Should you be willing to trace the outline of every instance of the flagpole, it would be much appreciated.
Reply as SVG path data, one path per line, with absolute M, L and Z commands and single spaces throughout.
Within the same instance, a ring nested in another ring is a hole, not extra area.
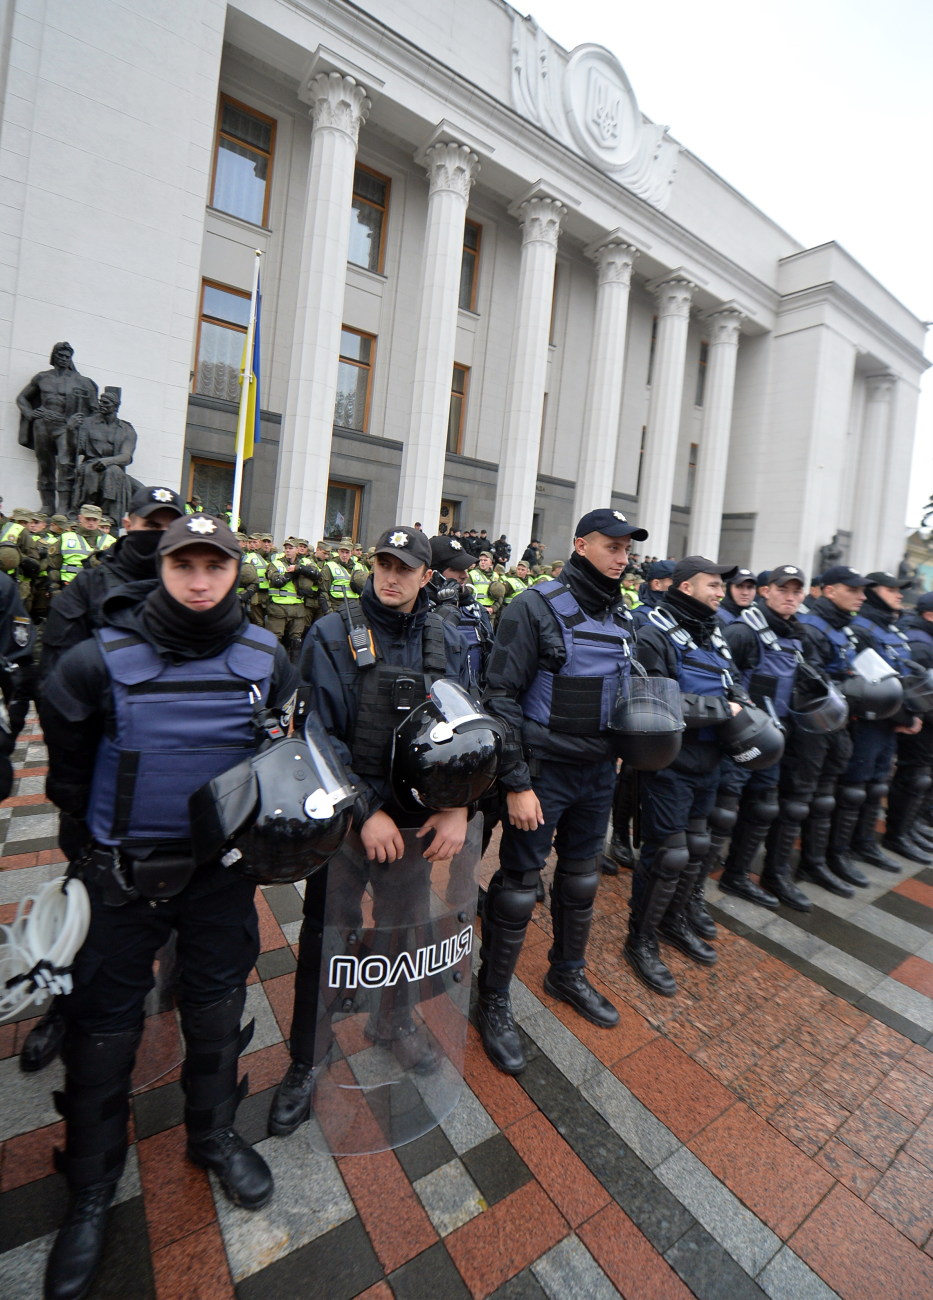
M 245 439 L 250 387 L 252 381 L 252 367 L 256 314 L 257 292 L 262 252 L 256 248 L 250 303 L 250 310 L 245 349 L 245 360 L 238 413 L 235 446 L 235 467 L 232 497 L 232 528 L 237 531 L 239 524 L 244 462 Z

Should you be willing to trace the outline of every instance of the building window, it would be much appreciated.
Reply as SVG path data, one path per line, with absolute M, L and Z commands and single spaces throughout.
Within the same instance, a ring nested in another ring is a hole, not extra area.
M 458 455 L 462 454 L 463 435 L 469 375 L 469 368 L 455 364 L 453 368 L 447 436 L 447 452 Z
M 352 329 L 344 328 L 341 333 L 340 353 L 334 423 L 336 427 L 364 432 L 368 429 L 372 367 L 375 345 L 375 337 Z
M 197 394 L 232 402 L 238 402 L 240 393 L 239 378 L 242 364 L 244 344 L 249 321 L 250 297 L 248 293 L 205 280 L 202 284 L 202 293 L 196 357 L 194 389 Z
M 656 350 L 658 329 L 658 320 L 656 316 L 652 319 L 652 326 L 646 383 L 649 387 L 652 382 L 653 368 Z
M 226 96 L 222 95 L 220 100 L 211 195 L 211 205 L 215 208 L 257 225 L 266 226 L 268 218 L 269 188 L 275 139 L 275 121 Z
M 231 501 L 234 476 L 234 466 L 230 463 L 192 457 L 189 468 L 187 500 L 191 500 L 194 494 L 200 495 L 204 514 L 221 515 L 226 503 Z
M 463 249 L 460 280 L 459 309 L 475 312 L 478 279 L 481 227 L 468 219 L 465 223 Z
M 703 406 L 704 402 L 705 388 L 708 364 L 709 344 L 705 341 L 701 341 L 700 345 L 694 404 L 698 406 Z
M 355 167 L 348 262 L 377 273 L 383 272 L 386 222 L 390 187 L 390 180 L 361 165 Z
M 325 515 L 324 538 L 328 540 L 338 540 L 346 536 L 358 539 L 362 494 L 362 487 L 333 480 L 329 480 L 328 486 Z

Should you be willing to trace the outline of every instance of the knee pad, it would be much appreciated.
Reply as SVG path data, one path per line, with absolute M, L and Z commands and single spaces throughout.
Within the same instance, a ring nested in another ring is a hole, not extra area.
M 836 806 L 836 798 L 831 794 L 819 792 L 814 798 L 810 805 L 810 815 L 814 818 L 827 818 L 832 816 Z
M 499 924 L 509 928 L 524 927 L 533 915 L 535 904 L 535 887 L 539 872 L 510 873 L 500 870 L 490 883 L 485 907 L 487 920 L 494 926 Z M 533 877 L 531 883 L 524 883 L 527 876 Z
M 559 903 L 567 906 L 578 907 L 590 904 L 597 893 L 599 878 L 596 859 L 576 860 L 557 860 L 553 884 L 553 898 Z
M 753 793 L 743 808 L 743 813 L 753 822 L 759 826 L 769 826 L 778 816 L 778 802 L 776 790 L 763 790 Z
M 875 802 L 879 802 L 889 794 L 889 783 L 885 782 L 873 782 L 868 785 L 866 791 L 865 798 Z
M 711 835 L 706 820 L 702 818 L 692 818 L 688 823 L 685 835 L 685 843 L 688 853 L 688 860 L 703 860 L 709 851 L 711 843 Z M 736 815 L 733 813 L 733 824 Z
M 836 803 L 841 808 L 859 808 L 865 801 L 867 794 L 866 786 L 860 785 L 852 785 L 840 784 L 836 793 Z
M 181 1024 L 185 1037 L 200 1040 L 225 1038 L 238 1028 L 245 1004 L 245 987 L 241 986 L 222 999 L 210 1004 L 200 1005 L 183 1002 L 180 1008 Z
M 723 836 L 727 836 L 731 834 L 738 818 L 738 807 L 739 801 L 737 796 L 720 796 L 709 815 L 708 824 L 709 829 Z M 691 832 L 693 823 L 688 823 L 688 837 Z
M 801 800 L 793 799 L 779 801 L 778 812 L 781 818 L 788 822 L 799 824 L 805 821 L 811 810 L 811 805 Z M 834 800 L 829 809 L 831 814 L 834 804 Z M 813 805 L 815 811 L 816 803 L 816 798 Z
M 916 793 L 925 795 L 933 785 L 933 775 L 928 771 L 922 771 L 915 779 L 913 788 Z
M 687 835 L 684 831 L 667 837 L 662 843 L 656 852 L 649 874 L 663 876 L 678 876 L 686 867 L 690 858 Z

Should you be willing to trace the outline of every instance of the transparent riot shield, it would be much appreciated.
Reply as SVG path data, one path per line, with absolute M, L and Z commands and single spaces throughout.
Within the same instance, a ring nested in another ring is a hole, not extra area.
M 368 863 L 358 836 L 353 832 L 329 863 L 316 1027 L 316 1059 L 320 1064 L 313 1105 L 324 1149 L 333 1154 L 360 1154 L 399 1147 L 434 1128 L 456 1105 L 461 1089 L 468 1016 L 478 868 L 481 855 L 482 815 L 471 819 L 463 850 L 451 860 L 432 864 L 422 856 L 427 843 L 412 830 L 404 830 L 405 856 L 391 864 Z

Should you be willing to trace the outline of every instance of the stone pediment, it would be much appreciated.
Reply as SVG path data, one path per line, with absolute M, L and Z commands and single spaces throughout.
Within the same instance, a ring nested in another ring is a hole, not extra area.
M 622 66 L 609 50 L 594 44 L 580 45 L 568 54 L 531 19 L 515 14 L 513 19 L 512 56 L 512 101 L 514 109 L 660 211 L 667 208 L 680 147 L 667 134 L 667 128 L 644 120 Z

